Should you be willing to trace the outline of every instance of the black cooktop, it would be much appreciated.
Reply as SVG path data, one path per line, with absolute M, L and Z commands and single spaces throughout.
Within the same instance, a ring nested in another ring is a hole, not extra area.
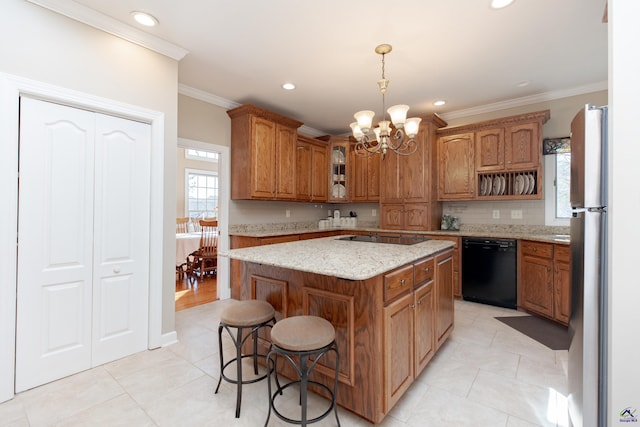
M 339 238 L 338 240 L 355 241 L 359 242 L 378 243 L 392 244 L 407 245 L 411 245 L 427 241 L 432 239 L 417 235 L 408 236 L 410 235 L 394 235 L 390 236 L 386 235 L 385 236 L 373 235 L 356 235 L 354 236 L 348 236 Z

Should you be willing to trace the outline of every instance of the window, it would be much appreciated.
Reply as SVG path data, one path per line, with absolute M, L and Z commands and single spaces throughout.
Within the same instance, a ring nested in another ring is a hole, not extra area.
M 214 152 L 192 149 L 185 149 L 185 158 L 193 160 L 197 160 L 213 162 L 218 162 L 218 153 Z
M 191 169 L 186 169 L 186 192 L 186 216 L 193 218 L 206 218 L 217 217 L 218 207 L 218 177 L 217 172 Z
M 558 218 L 571 218 L 570 191 L 570 175 L 571 153 L 561 153 L 555 155 L 555 168 L 556 172 L 555 187 L 555 216 Z

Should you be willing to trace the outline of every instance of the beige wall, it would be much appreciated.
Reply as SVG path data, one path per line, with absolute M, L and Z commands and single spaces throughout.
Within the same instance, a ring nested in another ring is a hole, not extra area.
M 226 109 L 185 95 L 180 94 L 178 97 L 178 136 L 182 138 L 224 146 L 231 146 L 230 127 L 230 119 L 226 113 Z
M 0 71 L 6 73 L 81 92 L 164 113 L 165 129 L 163 179 L 164 194 L 154 194 L 151 198 L 163 197 L 164 241 L 170 241 L 174 238 L 175 188 L 175 151 L 177 139 L 177 62 L 169 58 L 22 0 L 3 0 L 0 15 Z M 161 283 L 152 283 L 151 286 L 162 286 L 162 333 L 174 331 L 174 245 L 164 245 L 162 255 L 164 268 Z

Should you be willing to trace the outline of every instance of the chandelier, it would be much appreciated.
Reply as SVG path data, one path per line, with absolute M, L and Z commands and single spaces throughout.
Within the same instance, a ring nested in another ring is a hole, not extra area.
M 354 137 L 357 141 L 355 148 L 356 155 L 367 157 L 380 152 L 383 159 L 389 149 L 400 155 L 409 155 L 414 153 L 417 149 L 415 138 L 418 132 L 421 118 L 406 118 L 409 109 L 409 105 L 395 105 L 385 111 L 385 95 L 390 81 L 385 78 L 385 55 L 392 51 L 392 46 L 388 44 L 381 44 L 375 48 L 375 52 L 382 56 L 382 77 L 377 83 L 382 96 L 383 120 L 379 122 L 377 127 L 372 129 L 372 122 L 375 115 L 375 111 L 367 110 L 360 111 L 354 114 L 356 121 L 350 124 Z M 390 122 L 387 118 L 387 112 L 390 117 Z

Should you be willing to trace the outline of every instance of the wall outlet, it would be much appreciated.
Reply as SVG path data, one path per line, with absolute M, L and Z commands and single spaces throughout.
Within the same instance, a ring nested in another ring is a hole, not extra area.
M 522 210 L 511 210 L 511 218 L 514 219 L 522 219 L 523 217 L 523 215 Z
M 499 219 L 500 217 L 500 211 L 498 210 L 493 210 L 492 214 L 492 218 L 495 219 Z
M 372 209 L 371 214 L 372 217 L 376 217 L 377 215 L 377 211 L 376 209 Z
M 288 208 L 285 212 L 286 219 L 287 217 L 288 219 L 291 215 L 291 213 L 289 209 Z

